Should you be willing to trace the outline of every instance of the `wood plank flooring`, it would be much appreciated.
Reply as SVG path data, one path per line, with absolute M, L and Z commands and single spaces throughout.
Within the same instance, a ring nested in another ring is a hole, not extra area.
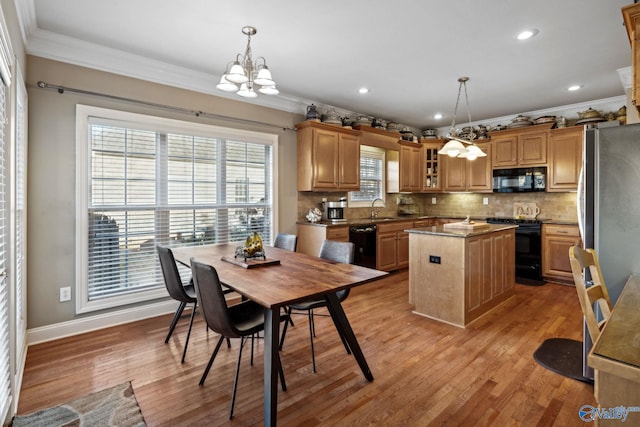
M 582 316 L 574 287 L 555 285 L 533 286 L 516 285 L 516 295 L 466 329 L 461 329 L 412 314 L 408 299 L 408 275 L 406 269 L 379 281 L 353 289 L 350 296 L 343 304 L 375 378 L 371 383 L 365 380 L 353 357 L 347 355 L 329 317 L 316 317 L 316 353 L 317 373 L 312 373 L 308 326 L 305 316 L 294 316 L 295 327 L 289 329 L 281 357 L 288 387 L 286 392 L 279 392 L 278 421 L 281 426 L 490 426 L 583 426 L 577 412 L 582 405 L 595 404 L 593 386 L 560 376 L 538 365 L 531 356 L 542 341 L 550 337 L 582 339 Z M 181 321 L 168 344 L 163 344 L 171 316 L 163 316 L 32 346 L 28 350 L 18 413 L 28 413 L 130 380 L 148 426 L 262 426 L 263 406 L 262 341 L 256 343 L 254 366 L 250 366 L 250 346 L 244 348 L 234 419 L 229 421 L 228 416 L 238 344 L 234 339 L 230 350 L 224 344 L 203 387 L 198 382 L 218 337 L 214 332 L 207 332 L 201 316 L 197 316 L 184 365 L 180 360 L 188 322 L 188 312 Z

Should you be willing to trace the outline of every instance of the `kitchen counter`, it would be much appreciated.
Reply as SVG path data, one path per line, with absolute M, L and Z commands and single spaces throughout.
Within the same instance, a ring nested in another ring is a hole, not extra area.
M 409 239 L 409 301 L 414 307 L 413 313 L 460 327 L 465 327 L 512 296 L 515 291 L 515 231 L 517 224 L 491 224 L 487 227 L 472 231 L 453 229 L 446 229 L 442 226 L 408 229 Z
M 316 223 L 312 223 L 307 221 L 298 221 L 297 224 L 302 225 L 311 225 L 323 227 L 366 224 L 399 221 L 415 221 L 419 220 L 437 218 L 436 216 L 430 216 L 405 216 L 391 217 L 367 218 L 353 218 L 341 222 L 321 221 Z

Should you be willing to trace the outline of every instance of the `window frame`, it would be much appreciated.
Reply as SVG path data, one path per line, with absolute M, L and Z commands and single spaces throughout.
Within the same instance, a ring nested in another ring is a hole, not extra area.
M 382 161 L 381 170 L 381 180 L 380 193 L 367 200 L 358 199 L 358 200 L 354 199 L 355 194 L 359 193 L 359 191 L 354 191 L 348 192 L 347 206 L 350 208 L 366 207 L 370 207 L 372 202 L 377 198 L 378 198 L 384 201 L 386 193 L 386 150 L 376 147 L 361 145 L 360 148 L 360 154 L 361 164 L 363 158 L 375 158 Z M 367 181 L 367 177 L 363 178 L 362 173 L 363 169 L 360 166 L 360 182 Z M 375 156 L 370 155 L 375 152 Z
M 137 128 L 149 129 L 157 132 L 176 133 L 185 135 L 232 140 L 271 146 L 271 186 L 269 190 L 272 196 L 271 207 L 273 221 L 271 231 L 274 236 L 277 232 L 278 204 L 277 166 L 278 152 L 278 136 L 274 134 L 230 128 L 147 115 L 80 104 L 76 104 L 76 262 L 75 299 L 76 313 L 84 313 L 153 300 L 167 297 L 166 287 L 162 287 L 89 301 L 88 264 L 89 252 L 88 248 L 89 208 L 90 163 L 91 149 L 89 141 L 89 129 L 91 118 L 97 117 L 106 122 L 112 121 L 121 127 L 130 125 Z

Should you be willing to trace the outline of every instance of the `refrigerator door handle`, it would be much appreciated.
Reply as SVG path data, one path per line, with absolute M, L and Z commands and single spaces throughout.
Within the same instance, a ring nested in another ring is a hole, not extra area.
M 580 171 L 579 177 L 578 179 L 576 209 L 577 207 L 577 214 L 579 233 L 582 241 L 584 242 L 585 237 L 584 224 L 584 203 L 585 193 L 584 184 L 584 165 Z

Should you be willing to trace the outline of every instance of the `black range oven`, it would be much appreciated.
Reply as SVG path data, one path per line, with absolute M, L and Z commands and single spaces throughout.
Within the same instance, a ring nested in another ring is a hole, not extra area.
M 539 220 L 534 220 L 507 218 L 487 218 L 486 222 L 496 224 L 515 224 L 519 226 L 515 231 L 515 243 L 516 279 L 518 283 L 529 285 L 540 285 L 544 284 L 542 277 L 542 241 L 541 234 L 542 222 Z

